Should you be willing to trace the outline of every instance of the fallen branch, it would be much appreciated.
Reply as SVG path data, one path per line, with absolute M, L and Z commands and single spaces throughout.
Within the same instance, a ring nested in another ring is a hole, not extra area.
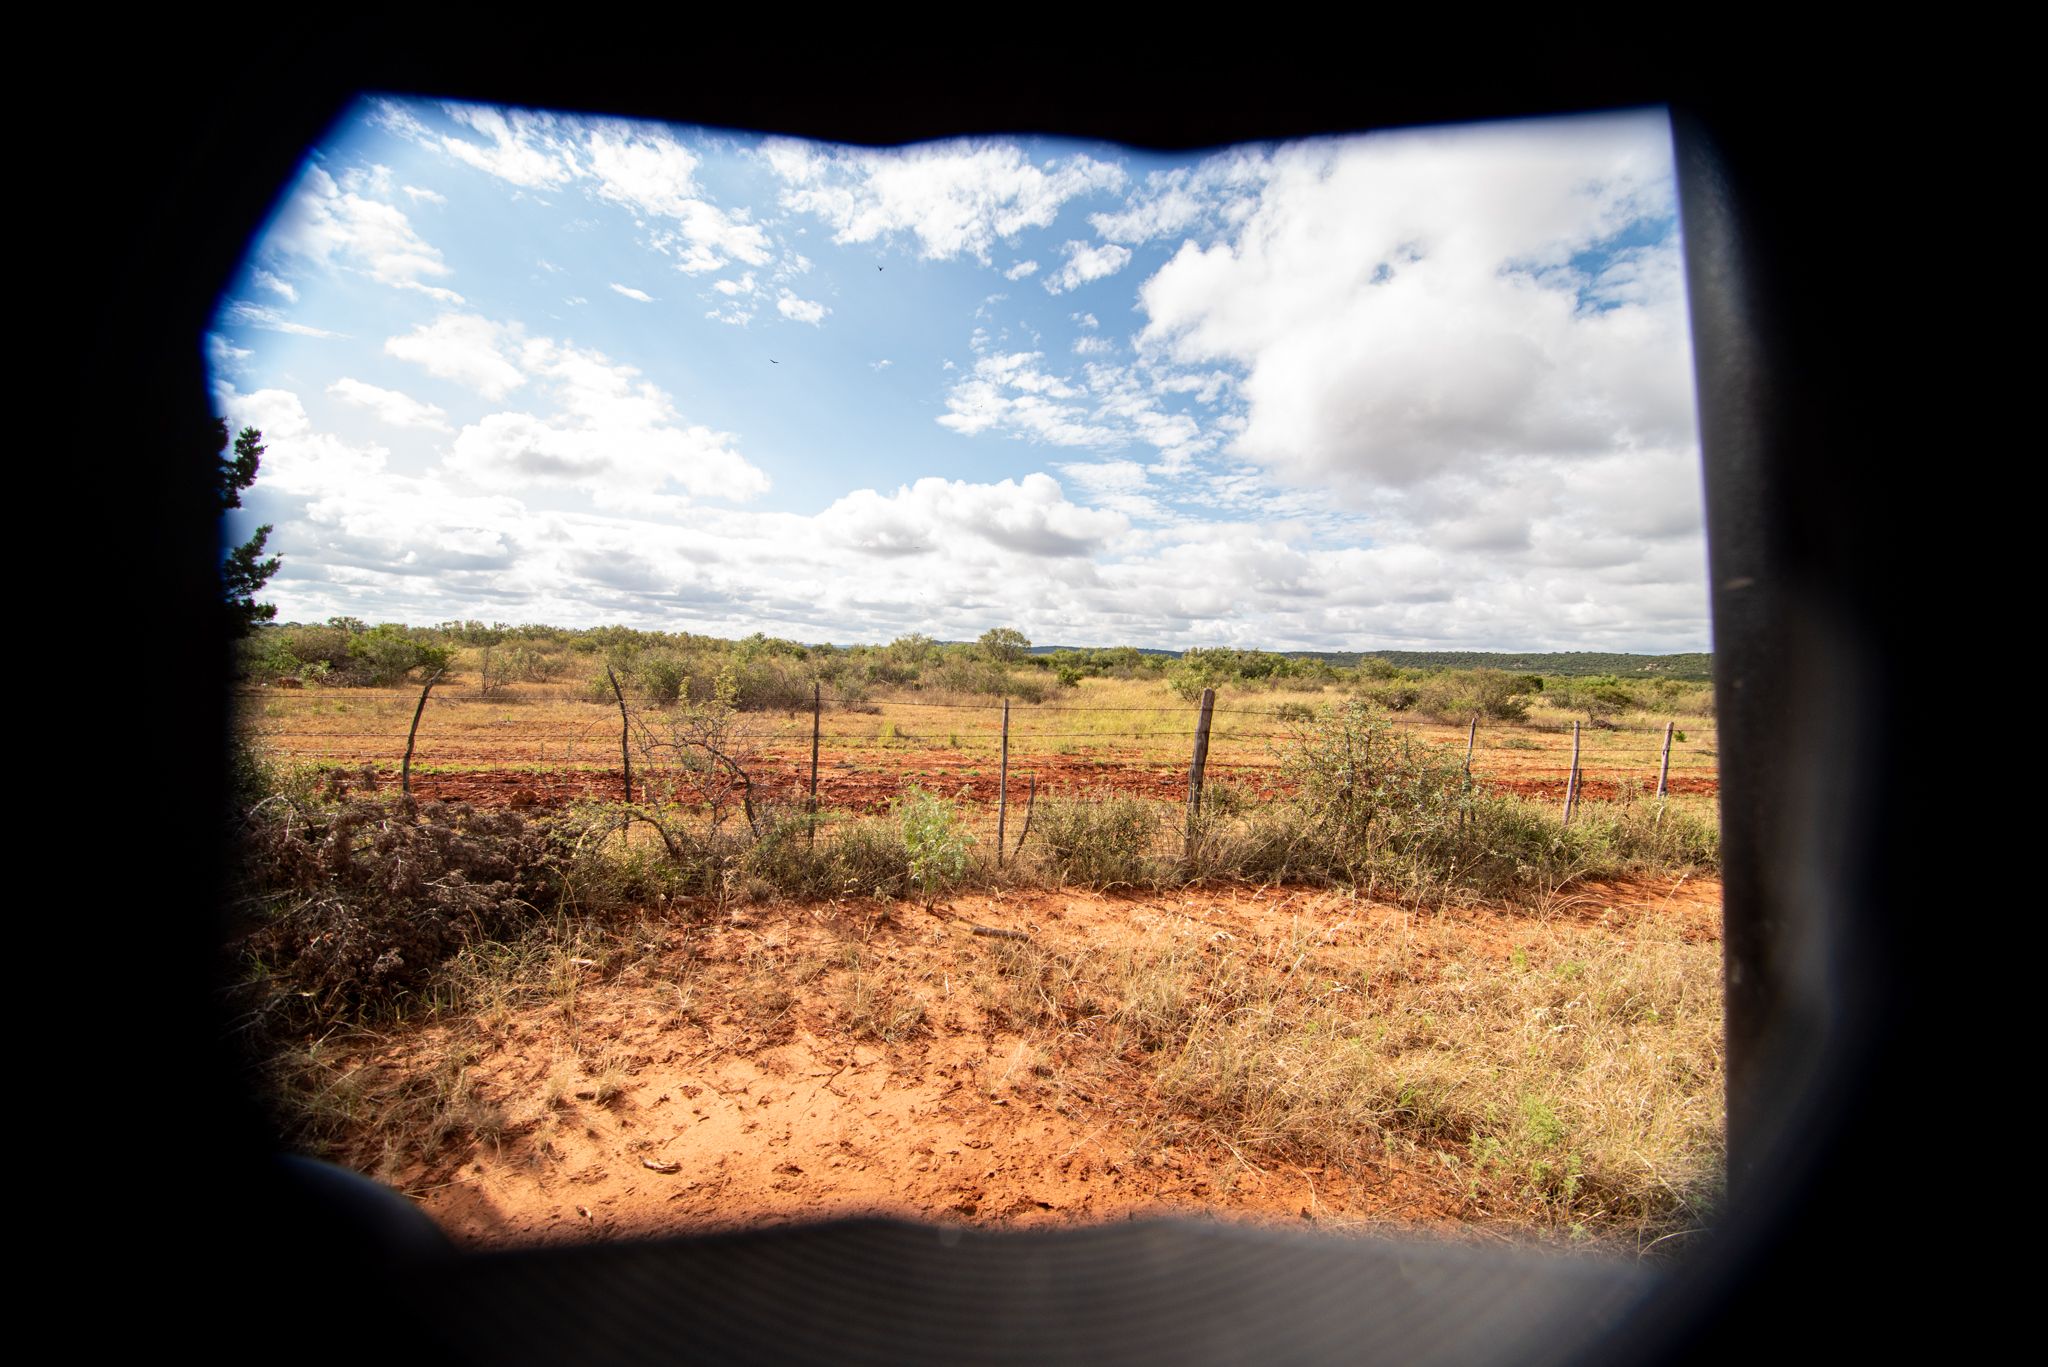
M 1013 856 L 1020 854 L 1025 840 L 1028 836 L 1033 809 L 1035 805 L 1035 772 L 1029 776 L 1029 786 L 1026 811 L 1022 828 Z

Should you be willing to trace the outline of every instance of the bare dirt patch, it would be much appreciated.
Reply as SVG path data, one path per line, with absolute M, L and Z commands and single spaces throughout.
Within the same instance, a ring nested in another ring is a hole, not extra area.
M 1719 939 L 1719 884 L 1707 878 L 1579 887 L 1535 911 L 1403 908 L 1336 893 L 1230 887 L 1122 897 L 1070 892 L 994 892 L 921 908 L 912 903 L 764 904 L 699 920 L 650 917 L 606 951 L 563 952 L 547 990 L 511 994 L 424 1025 L 323 1045 L 330 1089 L 363 1098 L 437 1079 L 440 1122 L 432 1134 L 362 1123 L 341 1156 L 408 1191 L 460 1241 L 475 1245 L 615 1237 L 870 1213 L 998 1225 L 1104 1220 L 1164 1209 L 1349 1228 L 1393 1226 L 1468 1234 L 1516 1227 L 1476 1200 L 1473 1171 L 1417 1144 L 1367 1143 L 1342 1156 L 1278 1139 L 1248 1148 L 1244 1133 L 1195 1120 L 1168 1078 L 1181 1063 L 1136 1032 L 1103 1028 L 1100 1003 L 1046 963 L 1111 962 L 1141 946 L 1166 947 L 1194 969 L 1252 948 L 1304 975 L 1304 989 L 1377 993 L 1366 1009 L 1430 1049 L 1436 1015 L 1494 974 L 1552 974 L 1586 945 L 1699 945 Z M 1529 1038 L 1568 1042 L 1578 985 L 1562 985 L 1556 1020 Z M 1703 1076 L 1701 1105 L 1716 1105 L 1717 1082 Z M 976 931 L 1020 931 L 1028 942 Z

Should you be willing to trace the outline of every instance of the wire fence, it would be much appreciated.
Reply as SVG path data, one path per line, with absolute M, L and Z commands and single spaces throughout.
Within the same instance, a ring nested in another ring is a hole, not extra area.
M 1198 703 L 1149 707 L 900 698 L 834 700 L 820 691 L 808 708 L 737 714 L 729 740 L 743 749 L 747 781 L 766 803 L 802 803 L 823 824 L 881 812 L 913 786 L 964 801 L 971 821 L 995 831 L 1038 797 L 1110 790 L 1160 801 L 1189 801 L 1218 783 L 1264 799 L 1284 790 L 1287 751 L 1315 724 L 1316 710 L 1306 705 L 1217 705 L 1211 692 Z M 553 807 L 580 800 L 650 799 L 662 773 L 649 744 L 679 712 L 544 684 L 483 694 L 474 688 L 247 690 L 239 698 L 241 733 L 281 760 L 384 774 L 396 771 L 413 794 L 492 806 Z M 1711 721 L 1609 724 L 1442 720 L 1399 716 L 1386 719 L 1419 742 L 1455 750 L 1480 786 L 1564 803 L 1629 791 L 1696 796 L 1718 792 L 1717 733 Z

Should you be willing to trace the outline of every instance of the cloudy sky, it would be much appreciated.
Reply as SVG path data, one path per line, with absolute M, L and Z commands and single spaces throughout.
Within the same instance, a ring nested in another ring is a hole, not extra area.
M 429 101 L 365 100 L 311 154 L 225 294 L 206 342 L 220 411 L 265 433 L 270 452 L 231 536 L 270 521 L 280 620 L 488 620 L 635 626 L 848 643 L 921 632 L 956 640 L 1012 624 L 1040 643 L 1315 648 L 1697 650 L 1708 646 L 1700 477 L 1668 124 L 1661 113 L 1435 130 L 1169 155 L 1046 139 L 989 138 L 879 150 Z

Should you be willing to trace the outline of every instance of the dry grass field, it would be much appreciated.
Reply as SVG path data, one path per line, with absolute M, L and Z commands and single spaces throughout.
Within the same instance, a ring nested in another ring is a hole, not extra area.
M 418 795 L 496 807 L 549 807 L 586 797 L 613 799 L 622 793 L 618 709 L 562 684 L 503 684 L 484 696 L 473 672 L 454 672 L 433 691 L 421 721 L 412 770 Z M 1010 706 L 1011 801 L 1020 805 L 1030 790 L 1053 793 L 1108 789 L 1163 801 L 1184 801 L 1197 711 L 1157 680 L 1088 679 L 1039 705 Z M 858 710 L 827 705 L 820 719 L 819 795 L 825 810 L 874 814 L 913 783 L 991 809 L 1000 784 L 1002 709 L 999 701 L 881 689 Z M 239 697 L 241 726 L 262 751 L 281 761 L 363 769 L 395 780 L 418 697 L 416 687 L 251 689 Z M 1636 714 L 1581 731 L 1581 796 L 1595 801 L 1655 789 L 1665 721 L 1676 724 L 1668 787 L 1679 806 L 1710 814 L 1718 788 L 1715 726 L 1709 717 Z M 1303 713 L 1342 702 L 1338 688 L 1283 692 L 1227 687 L 1219 691 L 1211 734 L 1208 779 L 1269 797 L 1280 780 L 1278 753 L 1303 723 Z M 1572 750 L 1572 715 L 1537 704 L 1526 723 L 1482 722 L 1473 741 L 1472 771 L 1489 789 L 1562 803 Z M 764 784 L 789 798 L 808 792 L 813 718 L 807 712 L 753 714 L 747 725 Z M 1466 726 L 1400 718 L 1404 733 L 1463 756 L 1469 735 Z M 993 832 L 992 813 L 978 815 Z

